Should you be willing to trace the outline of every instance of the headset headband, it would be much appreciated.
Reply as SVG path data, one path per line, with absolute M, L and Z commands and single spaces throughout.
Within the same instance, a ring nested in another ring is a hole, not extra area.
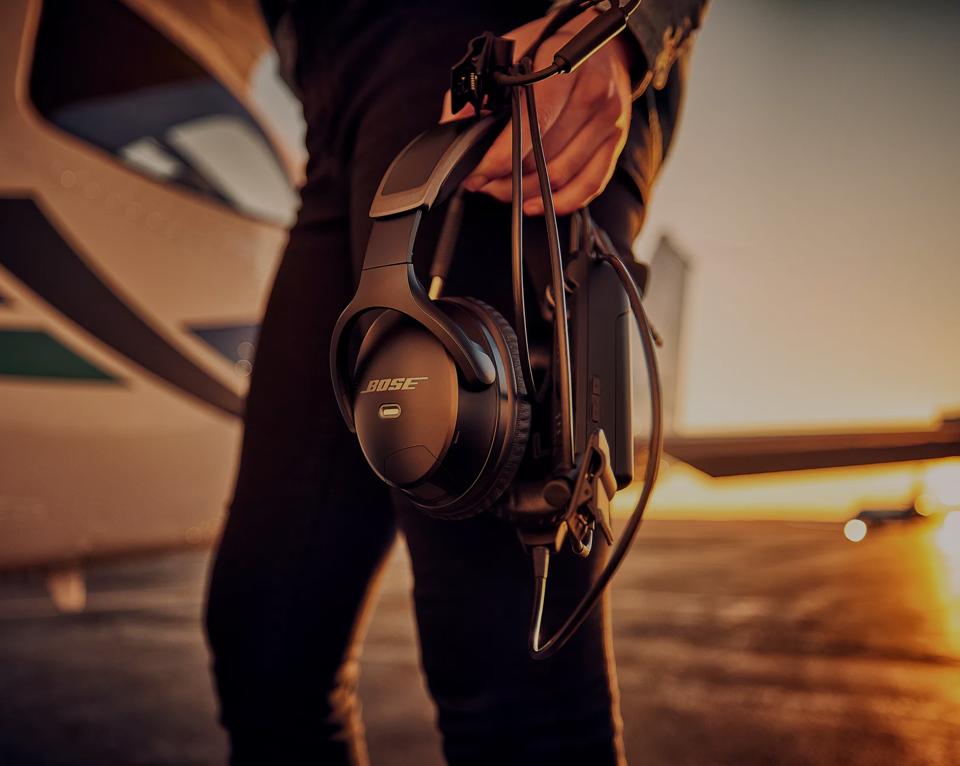
M 350 432 L 355 430 L 350 392 L 349 337 L 360 317 L 370 311 L 395 310 L 422 325 L 442 343 L 468 385 L 482 387 L 493 384 L 496 370 L 490 357 L 441 311 L 434 307 L 416 276 L 412 264 L 413 249 L 422 214 L 436 204 L 443 202 L 471 171 L 492 143 L 506 117 L 486 116 L 436 126 L 417 137 L 395 158 L 382 179 L 370 209 L 370 216 L 374 220 L 367 246 L 357 292 L 337 321 L 331 341 L 330 363 L 335 396 Z

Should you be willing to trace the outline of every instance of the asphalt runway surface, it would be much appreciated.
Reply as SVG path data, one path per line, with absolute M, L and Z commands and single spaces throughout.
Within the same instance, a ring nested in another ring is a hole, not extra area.
M 838 525 L 746 522 L 649 521 L 614 587 L 616 648 L 628 753 L 631 764 L 834 764 L 865 765 L 960 764 L 960 551 L 943 551 L 936 545 L 936 521 L 879 530 L 857 545 L 842 539 Z M 200 623 L 207 551 L 193 551 L 98 566 L 90 570 L 88 610 L 78 615 L 55 615 L 38 581 L 13 578 L 0 582 L 0 762 L 3 766 L 129 764 L 222 764 L 226 757 L 226 739 L 218 728 Z M 372 761 L 377 766 L 442 764 L 432 707 L 420 677 L 404 550 L 397 546 L 365 644 L 361 693 Z

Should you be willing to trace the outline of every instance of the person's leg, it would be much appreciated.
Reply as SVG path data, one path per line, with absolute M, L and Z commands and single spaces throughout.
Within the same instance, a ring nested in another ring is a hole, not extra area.
M 312 42 L 300 68 L 309 158 L 303 205 L 278 272 L 261 331 L 245 419 L 245 435 L 234 498 L 211 575 L 207 622 L 223 723 L 230 735 L 234 764 L 310 760 L 332 764 L 366 762 L 356 695 L 358 629 L 374 575 L 394 537 L 394 521 L 386 489 L 366 467 L 355 438 L 347 432 L 333 398 L 327 357 L 333 324 L 353 292 L 355 272 L 369 233 L 368 207 L 381 176 L 397 151 L 439 116 L 445 63 L 438 63 L 428 84 L 419 74 L 425 61 L 447 62 L 459 57 L 473 29 L 465 27 L 459 38 L 441 38 L 409 14 L 398 20 L 376 13 L 362 23 L 346 14 L 338 24 L 357 23 L 356 36 L 333 35 L 323 12 L 295 19 L 300 39 Z M 379 135 L 358 139 L 359 126 L 372 104 L 390 102 Z M 423 48 L 403 51 L 396 39 L 404 34 L 418 34 Z M 402 98 L 394 82 L 411 85 L 418 98 Z
M 527 651 L 527 636 L 533 595 L 530 557 L 522 548 L 512 525 L 488 514 L 457 522 L 429 519 L 408 506 L 401 511 L 401 524 L 411 555 L 415 577 L 415 598 L 423 664 L 437 708 L 447 761 L 453 766 L 488 764 L 546 764 L 587 763 L 598 766 L 623 763 L 619 701 L 611 646 L 609 605 L 606 599 L 564 648 L 549 660 L 532 660 Z M 564 552 L 552 560 L 544 629 L 551 632 L 575 605 L 603 563 L 606 553 L 598 547 L 588 560 Z
M 262 331 L 246 419 L 247 429 L 235 498 L 212 575 L 208 622 L 224 723 L 231 733 L 234 763 L 314 758 L 330 764 L 362 760 L 363 751 L 355 700 L 355 635 L 371 580 L 393 537 L 393 521 L 383 501 L 384 487 L 369 474 L 333 403 L 327 365 L 330 331 L 352 288 L 348 252 L 357 266 L 369 232 L 367 209 L 383 171 L 405 142 L 436 121 L 449 63 L 459 58 L 468 38 L 485 27 L 503 32 L 531 16 L 521 9 L 486 11 L 488 19 L 450 17 L 431 7 L 429 24 L 408 14 L 401 26 L 375 17 L 364 27 L 365 41 L 332 54 L 341 72 L 305 71 L 306 112 L 311 163 L 303 210 L 278 276 Z M 536 761 L 544 753 L 584 754 L 592 764 L 613 763 L 619 752 L 619 722 L 604 614 L 598 612 L 558 658 L 542 666 L 525 658 L 525 635 L 530 599 L 530 565 L 509 526 L 488 516 L 468 522 L 444 524 L 404 514 L 414 564 L 423 661 L 437 703 L 448 755 L 454 763 L 485 760 L 481 753 Z M 498 227 L 483 211 L 499 207 L 486 200 L 475 200 L 470 214 L 484 225 L 468 260 L 483 274 L 508 273 L 509 238 L 488 237 L 488 232 L 509 226 Z M 552 568 L 550 609 L 561 613 L 584 587 L 596 562 L 569 561 Z M 322 175 L 330 165 L 350 165 L 349 190 Z M 504 286 L 488 284 L 478 295 L 504 308 Z
M 352 284 L 346 215 L 341 211 L 347 194 L 336 191 L 335 179 L 316 178 L 307 183 L 302 211 L 279 268 L 261 330 L 245 421 L 245 434 L 235 495 L 211 575 L 207 624 L 223 723 L 230 735 L 233 764 L 313 761 L 331 764 L 365 764 L 366 758 L 356 696 L 358 632 L 372 579 L 394 538 L 394 519 L 384 487 L 372 478 L 352 434 L 348 433 L 333 402 L 327 353 L 333 324 L 351 294 Z

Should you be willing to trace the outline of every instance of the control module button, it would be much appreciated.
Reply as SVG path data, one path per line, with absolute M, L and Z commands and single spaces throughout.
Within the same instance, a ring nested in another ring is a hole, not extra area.
M 379 417 L 385 419 L 393 419 L 398 418 L 401 414 L 401 408 L 399 404 L 393 403 L 384 403 L 379 408 Z

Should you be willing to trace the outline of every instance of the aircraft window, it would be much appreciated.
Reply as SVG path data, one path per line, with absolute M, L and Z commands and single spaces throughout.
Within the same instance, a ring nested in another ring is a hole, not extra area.
M 293 219 L 297 197 L 288 176 L 260 126 L 237 100 L 197 62 L 119 0 L 73 0 L 68 3 L 45 3 L 39 24 L 31 80 L 31 97 L 38 111 L 54 125 L 114 155 L 127 166 L 158 181 L 176 184 L 215 200 L 244 215 L 287 226 Z
M 248 122 L 233 115 L 223 115 L 198 119 L 172 128 L 168 134 L 171 145 L 221 193 L 237 207 L 253 215 L 273 219 L 282 219 L 293 212 L 297 200 L 287 178 L 278 168 L 275 159 L 263 149 L 263 138 Z M 244 162 L 234 161 L 238 157 L 244 157 Z
M 141 138 L 121 148 L 118 152 L 127 164 L 161 180 L 169 180 L 175 177 L 182 167 L 182 163 L 170 155 L 152 138 Z

